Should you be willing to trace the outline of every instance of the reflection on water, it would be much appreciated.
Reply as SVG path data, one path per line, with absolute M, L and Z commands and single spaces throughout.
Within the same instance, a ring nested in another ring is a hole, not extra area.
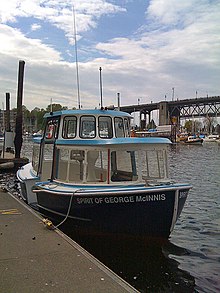
M 182 213 L 169 240 L 163 244 L 153 241 L 146 241 L 111 238 L 84 235 L 79 231 L 72 232 L 66 226 L 60 226 L 63 230 L 82 246 L 120 276 L 131 284 L 141 292 L 220 292 L 220 177 L 220 148 L 219 144 L 205 143 L 201 146 L 183 145 L 179 144 L 171 146 L 170 153 L 171 177 L 177 179 L 182 182 L 189 182 L 193 187 L 190 193 Z M 31 158 L 31 149 L 30 145 L 25 145 L 23 149 L 25 156 Z
M 219 208 L 220 204 L 220 147 L 215 143 L 204 143 L 203 146 L 184 146 L 178 145 L 171 152 L 172 175 L 177 178 L 179 176 L 181 180 L 189 181 L 193 187 L 182 214 L 171 236 L 170 241 L 186 249 L 192 253 L 186 256 L 176 256 L 175 254 L 170 256 L 180 263 L 179 267 L 189 272 L 196 280 L 196 288 L 201 292 L 220 292 L 220 212 Z
M 141 292 L 195 292 L 195 280 L 188 272 L 178 268 L 179 263 L 175 260 L 169 257 L 170 251 L 178 255 L 187 255 L 188 251 L 174 245 L 168 241 L 162 244 L 153 240 L 127 239 L 120 237 L 115 238 L 107 236 L 94 236 L 82 234 L 81 232 L 70 233 L 68 227 L 63 226 L 62 230 L 93 255 L 133 286 Z

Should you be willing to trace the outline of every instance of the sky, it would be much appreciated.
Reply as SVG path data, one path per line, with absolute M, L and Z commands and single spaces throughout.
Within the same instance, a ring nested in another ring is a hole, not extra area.
M 16 107 L 18 70 L 19 60 L 25 60 L 23 104 L 30 110 L 36 107 L 45 108 L 51 102 L 60 104 L 69 108 L 80 106 L 85 109 L 100 106 L 100 66 L 101 74 L 103 106 L 117 105 L 117 93 L 120 93 L 120 105 L 130 105 L 171 100 L 174 93 L 174 99 L 184 99 L 220 95 L 220 0 L 214 0 L 74 0 L 0 0 L 0 110 L 5 106 L 5 94 L 9 91 L 11 98 L 11 108 Z M 79 97 L 77 83 L 77 63 L 79 80 Z M 76 51 L 78 59 L 76 64 Z

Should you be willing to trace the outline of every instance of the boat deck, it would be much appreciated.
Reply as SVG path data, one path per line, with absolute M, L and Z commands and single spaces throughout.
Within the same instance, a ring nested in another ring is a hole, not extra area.
M 42 222 L 42 218 L 40 217 L 24 203 L 10 194 L 0 190 L 0 269 L 1 273 L 0 284 L 0 292 L 14 292 L 18 293 L 23 292 L 80 292 L 84 293 L 91 292 L 139 292 L 132 287 L 91 255 L 71 239 L 58 230 L 48 230 Z

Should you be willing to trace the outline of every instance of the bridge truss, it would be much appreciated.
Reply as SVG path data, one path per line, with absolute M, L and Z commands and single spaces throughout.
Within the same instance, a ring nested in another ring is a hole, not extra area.
M 216 96 L 216 97 L 192 99 L 170 102 L 168 107 L 170 116 L 176 116 L 180 118 L 202 117 L 220 117 L 220 96 Z

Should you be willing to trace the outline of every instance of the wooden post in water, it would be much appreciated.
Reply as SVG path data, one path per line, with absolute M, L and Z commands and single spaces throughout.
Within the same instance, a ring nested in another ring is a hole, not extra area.
M 15 136 L 14 142 L 15 148 L 15 158 L 20 158 L 21 149 L 22 145 L 22 107 L 23 89 L 24 70 L 25 61 L 20 60 L 19 63 L 18 81 L 17 100 L 17 115 L 16 119 Z

